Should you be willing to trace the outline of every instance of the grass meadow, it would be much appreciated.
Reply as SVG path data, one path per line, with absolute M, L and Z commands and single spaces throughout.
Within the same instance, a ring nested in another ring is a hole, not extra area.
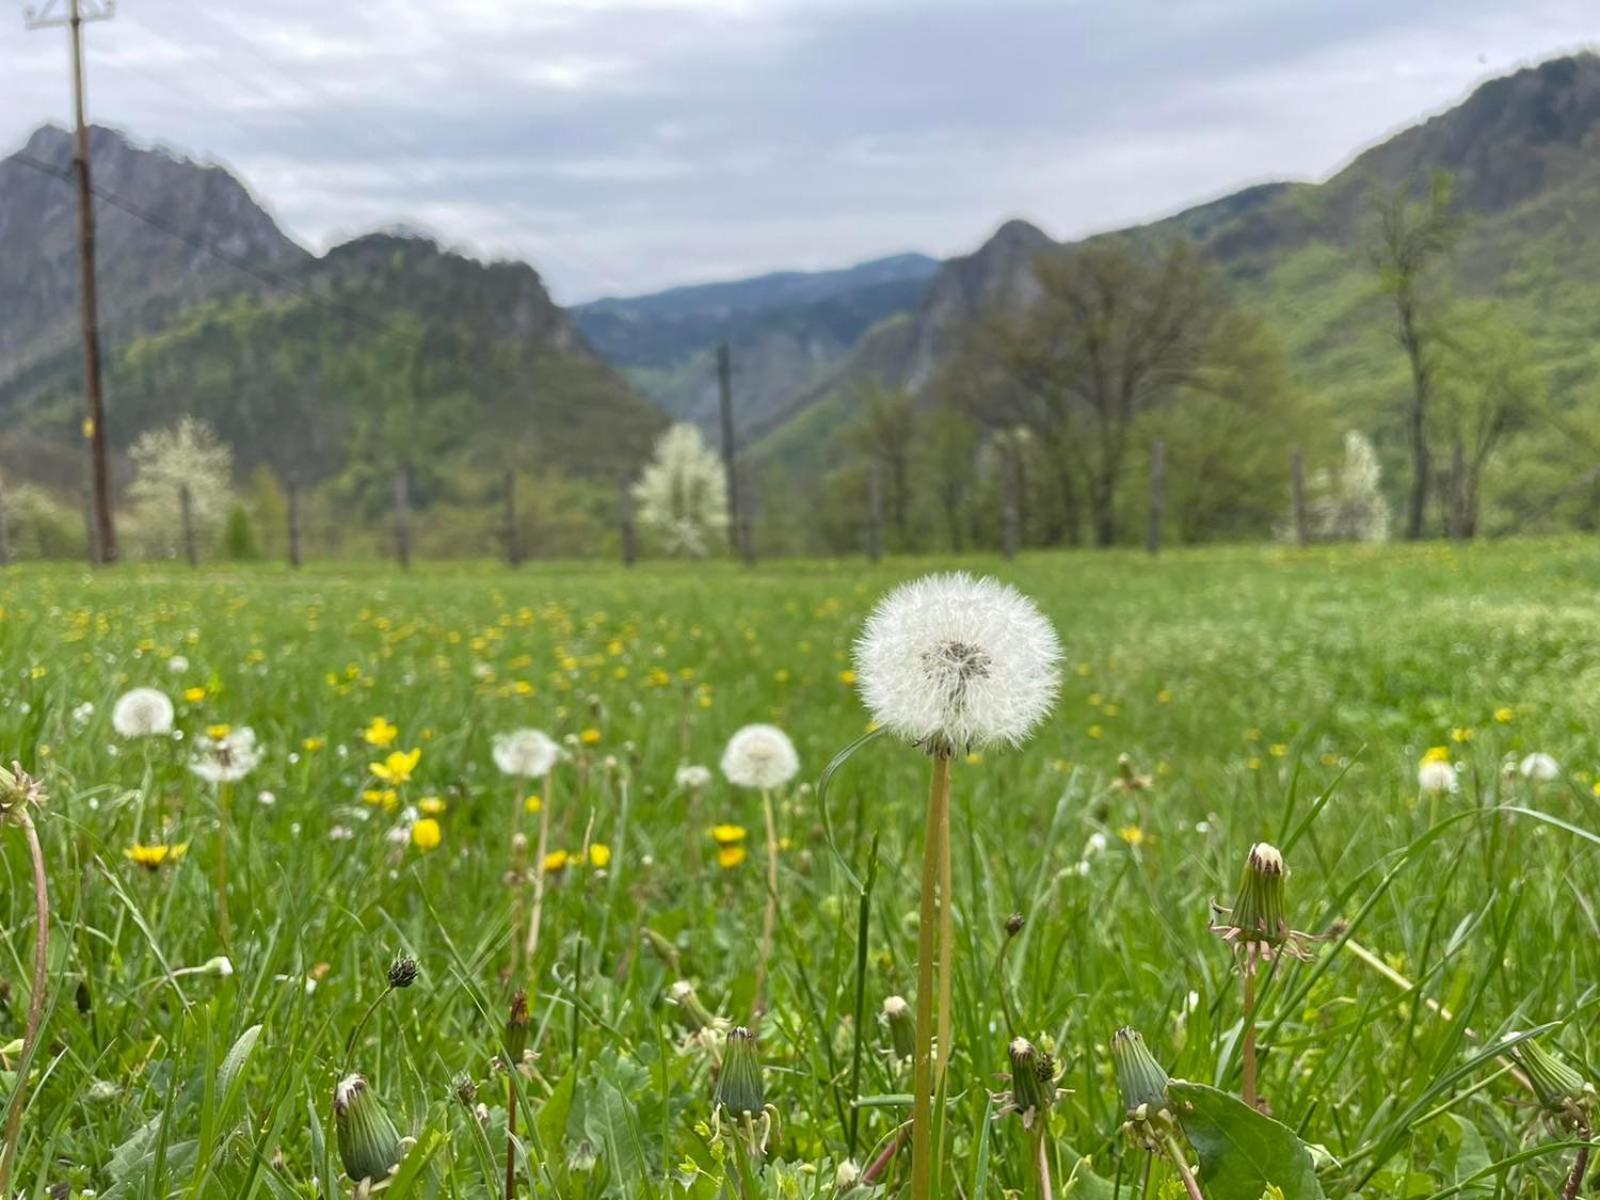
M 356 1193 L 335 1149 L 334 1087 L 357 1070 L 410 1144 L 392 1196 L 505 1196 L 508 1096 L 517 1098 L 512 1186 L 519 1196 L 701 1198 L 903 1195 L 911 1076 L 880 1013 L 886 997 L 914 995 L 927 757 L 882 737 L 858 748 L 817 792 L 829 761 L 867 731 L 850 649 L 870 606 L 892 584 L 954 561 L 884 563 L 421 569 L 12 569 L 0 577 L 0 747 L 46 784 L 37 818 L 51 898 L 45 1028 L 31 1062 L 20 1053 L 32 977 L 34 902 L 24 837 L 0 826 L 0 1056 L 7 1093 L 29 1078 L 13 1189 L 29 1197 L 331 1197 Z M 1230 902 L 1248 849 L 1266 839 L 1285 852 L 1289 922 L 1314 936 L 1307 963 L 1282 957 L 1259 976 L 1260 1093 L 1276 1119 L 1316 1146 L 1317 1188 L 1331 1197 L 1556 1196 L 1575 1155 L 1568 1131 L 1540 1118 L 1514 1072 L 1487 1047 L 1513 1030 L 1533 1030 L 1583 1072 L 1595 1054 L 1600 828 L 1600 543 L 1572 541 L 1502 545 L 1055 555 L 960 563 L 1015 583 L 1053 619 L 1066 650 L 1061 699 L 1041 731 L 1021 749 L 957 758 L 952 767 L 955 998 L 945 1123 L 944 1194 L 972 1198 L 1037 1193 L 1029 1129 L 1005 1111 L 1011 1038 L 1025 1035 L 1061 1064 L 1046 1146 L 1056 1197 L 1183 1196 L 1169 1165 L 1129 1143 L 1109 1049 L 1114 1032 L 1134 1025 L 1170 1075 L 1237 1093 L 1241 1075 L 1241 982 L 1208 905 Z M 803 769 L 776 798 L 779 912 L 758 1042 L 771 1127 L 765 1155 L 713 1114 L 720 1030 L 695 1035 L 668 990 L 687 979 L 708 1011 L 742 1025 L 754 1021 L 767 884 L 761 795 L 731 788 L 716 769 L 728 736 L 749 722 L 773 722 L 792 735 Z M 568 746 L 550 781 L 521 786 L 495 769 L 493 735 L 531 725 Z M 213 786 L 189 770 L 190 755 L 222 726 L 254 728 L 263 757 L 244 780 Z M 176 702 L 176 735 L 129 741 L 110 725 L 116 698 L 137 684 L 161 688 Z M 549 826 L 540 941 L 531 963 L 521 954 L 534 891 L 534 794 Z M 1434 746 L 1459 767 L 1459 790 L 1421 794 L 1417 763 Z M 506 1073 L 507 1017 L 516 987 L 528 990 L 527 1053 Z M 1211 1200 L 1273 1193 L 1201 1171 Z M 1538 751 L 1560 764 L 1552 780 L 1503 769 Z M 228 930 L 218 926 L 219 833 L 226 847 Z M 391 962 L 416 959 L 416 982 L 389 990 Z M 371 768 L 413 749 L 421 754 L 385 782 Z M 682 764 L 711 767 L 705 788 L 679 786 Z

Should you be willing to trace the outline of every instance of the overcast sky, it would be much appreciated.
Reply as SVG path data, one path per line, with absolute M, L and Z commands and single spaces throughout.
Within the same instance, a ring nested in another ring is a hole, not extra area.
M 962 0 L 441 0 L 122 0 L 115 20 L 89 27 L 90 118 L 236 170 L 294 237 L 316 250 L 372 227 L 406 222 L 472 252 L 529 259 L 564 302 L 783 268 L 836 266 L 909 248 L 944 256 L 971 249 L 1007 216 L 1026 216 L 1060 238 L 1149 218 L 1266 178 L 1323 178 L 1364 145 L 1458 100 L 1478 80 L 1600 40 L 1600 6 L 1593 0 Z M 64 32 L 27 32 L 17 0 L 0 2 L 0 151 L 18 149 L 34 126 L 70 115 Z

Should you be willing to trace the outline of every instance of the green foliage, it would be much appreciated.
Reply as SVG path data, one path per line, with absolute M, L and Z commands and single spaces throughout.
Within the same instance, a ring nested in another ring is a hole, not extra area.
M 1202 1084 L 1174 1081 L 1168 1089 L 1185 1134 L 1200 1159 L 1200 1181 L 1209 1200 L 1258 1200 L 1278 1188 L 1283 1200 L 1323 1200 L 1310 1153 L 1292 1130 L 1246 1105 L 1235 1097 Z
M 223 531 L 223 553 L 230 561 L 245 561 L 257 559 L 261 556 L 250 515 L 244 504 L 236 501 L 230 508 Z

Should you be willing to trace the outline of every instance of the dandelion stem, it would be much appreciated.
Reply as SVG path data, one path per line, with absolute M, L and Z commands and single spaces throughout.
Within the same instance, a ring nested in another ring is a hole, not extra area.
M 225 950 L 230 947 L 230 927 L 228 893 L 228 818 L 229 786 L 225 781 L 217 784 L 216 799 L 218 813 L 217 844 L 214 887 L 216 894 L 218 933 Z
M 941 837 L 948 806 L 949 780 L 949 755 L 937 752 L 933 755 L 926 823 L 921 900 L 919 912 L 919 938 L 916 1004 L 916 1041 L 913 1074 L 912 1177 L 911 1200 L 932 1200 L 935 1148 L 933 1144 L 933 1067 L 935 960 L 938 938 L 936 898 L 941 873 L 942 853 Z
M 774 938 L 778 891 L 778 844 L 774 808 L 770 789 L 762 789 L 766 833 L 767 853 L 767 901 L 763 921 L 761 952 L 757 970 L 755 993 L 755 1011 L 758 1015 L 765 1012 L 765 989 Z
M 904 1145 L 913 1127 L 911 1122 L 907 1122 L 897 1128 L 882 1151 L 864 1171 L 859 1182 L 862 1187 L 869 1187 L 876 1183 L 885 1172 L 899 1151 Z
M 544 783 L 544 794 L 541 801 L 538 841 L 533 867 L 534 875 L 534 898 L 525 948 L 526 959 L 531 970 L 538 946 L 542 916 L 545 885 L 545 861 L 548 850 L 549 820 L 552 803 L 552 790 L 553 776 L 547 773 Z
M 34 823 L 25 806 L 18 804 L 14 814 L 24 829 L 32 865 L 36 910 L 34 968 L 23 1048 L 10 1101 L 4 1136 L 4 1152 L 0 1159 L 0 1197 L 7 1196 L 19 1137 L 27 1082 L 26 1073 L 29 1068 L 42 1031 L 48 976 L 48 948 L 49 902 L 43 852 Z
M 1170 1133 L 1165 1139 L 1166 1152 L 1185 1188 L 1189 1200 L 1205 1200 L 1203 1193 L 1187 1164 L 1186 1157 Z
M 947 760 L 943 777 L 938 830 L 940 850 L 939 924 L 939 989 L 936 1052 L 935 1086 L 942 1094 L 945 1077 L 953 1046 L 952 1028 L 953 1010 L 954 954 L 955 950 L 948 764 Z
M 1253 1108 L 1259 1107 L 1257 1083 L 1257 1056 L 1255 1015 L 1257 996 L 1257 978 L 1253 963 L 1246 960 L 1242 972 L 1243 1006 L 1243 1045 L 1242 1054 L 1243 1076 L 1243 1097 L 1245 1104 Z
M 1040 1200 L 1053 1200 L 1053 1189 L 1049 1161 L 1049 1141 L 1046 1115 L 1041 1112 L 1038 1116 L 1038 1128 L 1034 1138 L 1038 1193 Z
M 516 1170 L 515 1151 L 516 1143 L 515 1136 L 517 1100 L 515 1074 L 516 1064 L 508 1061 L 508 1098 L 505 1200 L 513 1200 L 515 1193 Z
M 341 1077 L 348 1072 L 349 1066 L 358 1037 L 376 1010 L 393 988 L 389 985 L 373 1000 L 349 1035 L 346 1047 L 343 1065 L 341 1069 Z
M 1592 1139 L 1592 1131 L 1587 1121 L 1579 1117 L 1577 1133 L 1585 1144 L 1579 1147 L 1575 1161 L 1561 1194 L 1561 1200 L 1575 1200 L 1578 1196 L 1585 1178 L 1590 1155 L 1590 1148 L 1587 1143 Z

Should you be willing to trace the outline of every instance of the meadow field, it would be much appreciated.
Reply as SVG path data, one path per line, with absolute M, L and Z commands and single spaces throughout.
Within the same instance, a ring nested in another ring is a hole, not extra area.
M 8 1096 L 27 1078 L 12 1191 L 31 1197 L 506 1196 L 508 1097 L 516 1097 L 510 1188 L 523 1197 L 901 1195 L 908 1186 L 911 1069 L 883 1001 L 915 995 L 928 756 L 888 737 L 864 742 L 817 788 L 831 760 L 868 731 L 851 652 L 873 602 L 901 580 L 961 566 L 1012 582 L 1052 619 L 1065 651 L 1059 702 L 1025 746 L 956 756 L 951 768 L 955 975 L 943 1139 L 945 1196 L 1039 1195 L 1042 1152 L 1057 1197 L 1184 1196 L 1170 1162 L 1130 1139 L 1112 1059 L 1113 1034 L 1130 1025 L 1201 1109 L 1242 1088 L 1242 978 L 1210 903 L 1231 904 L 1251 845 L 1271 841 L 1288 861 L 1287 921 L 1315 938 L 1258 974 L 1259 1096 L 1279 1125 L 1214 1113 L 1222 1149 L 1184 1119 L 1209 1200 L 1297 1197 L 1527 1197 L 1560 1195 L 1578 1150 L 1572 1124 L 1540 1115 L 1523 1060 L 1496 1053 L 1506 1035 L 1531 1032 L 1589 1079 L 1599 968 L 1600 542 L 1076 554 L 1000 559 L 690 565 L 312 569 L 13 568 L 0 577 L 0 754 L 43 782 L 36 822 L 50 891 L 43 1037 L 23 1053 L 35 953 L 35 899 L 25 830 L 1 826 L 0 1058 Z M 761 979 L 767 860 L 762 794 L 731 786 L 717 768 L 730 734 L 759 721 L 791 735 L 802 767 L 775 799 L 779 909 L 767 979 Z M 357 1190 L 336 1143 L 335 1087 L 355 1071 L 407 1141 L 399 1174 Z M 731 1050 L 724 1020 L 756 1030 L 762 1093 L 748 1115 L 713 1112 L 720 1065 Z M 1028 1122 L 1015 1114 L 1009 1043 L 1021 1036 L 1059 1064 L 1058 1093 Z M 520 780 L 497 768 L 494 735 L 532 726 L 566 749 L 549 779 Z M 137 685 L 161 689 L 177 706 L 173 733 L 129 739 L 111 723 L 118 697 Z M 207 779 L 190 767 L 248 726 L 260 757 L 241 779 Z M 1310 1183 L 1255 1173 L 1284 1125 L 1313 1148 Z M 1459 786 L 1418 787 L 1429 752 Z M 528 1027 L 507 1027 L 517 988 L 527 990 Z M 525 936 L 537 903 L 542 931 L 530 959 Z

